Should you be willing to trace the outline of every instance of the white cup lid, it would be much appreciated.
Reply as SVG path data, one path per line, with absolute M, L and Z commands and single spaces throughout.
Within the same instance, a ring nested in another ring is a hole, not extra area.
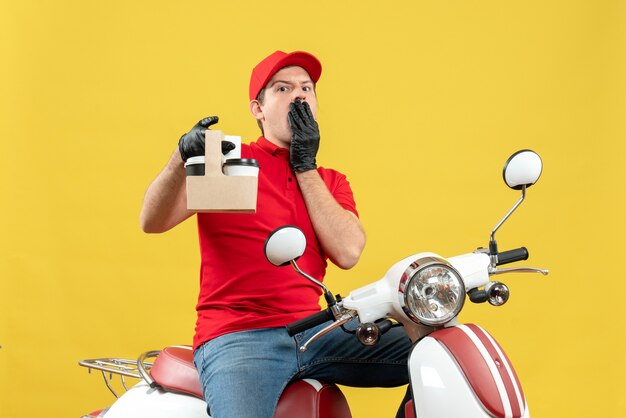
M 225 161 L 224 161 L 223 165 L 226 166 L 242 166 L 255 167 L 259 167 L 258 161 L 255 159 L 242 159 L 232 158 Z
M 204 164 L 205 162 L 205 156 L 195 156 L 193 157 L 189 157 L 184 165 L 185 167 L 188 165 Z

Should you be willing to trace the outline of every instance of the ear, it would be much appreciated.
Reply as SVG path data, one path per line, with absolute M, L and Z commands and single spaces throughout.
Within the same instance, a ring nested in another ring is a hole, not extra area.
M 264 120 L 264 116 L 262 108 L 262 106 L 258 100 L 252 100 L 250 103 L 250 110 L 253 116 L 259 121 L 260 121 Z

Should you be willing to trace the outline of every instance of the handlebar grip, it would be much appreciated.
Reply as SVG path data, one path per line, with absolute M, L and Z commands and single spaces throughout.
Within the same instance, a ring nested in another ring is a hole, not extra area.
M 497 265 L 501 265 L 510 263 L 518 261 L 527 260 L 529 256 L 529 253 L 526 247 L 522 247 L 515 249 L 506 251 L 498 253 L 498 260 Z
M 335 319 L 329 308 L 314 314 L 301 319 L 285 326 L 290 337 L 313 327 L 333 319 Z

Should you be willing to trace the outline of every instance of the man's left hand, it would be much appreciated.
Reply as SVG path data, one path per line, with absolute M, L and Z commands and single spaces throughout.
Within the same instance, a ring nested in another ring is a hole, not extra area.
M 290 151 L 290 160 L 292 168 L 297 172 L 302 172 L 317 169 L 316 161 L 316 157 L 319 147 L 320 137 L 318 125 L 313 116 L 310 107 L 306 101 L 296 100 L 289 105 L 288 121 L 292 131 L 292 137 Z

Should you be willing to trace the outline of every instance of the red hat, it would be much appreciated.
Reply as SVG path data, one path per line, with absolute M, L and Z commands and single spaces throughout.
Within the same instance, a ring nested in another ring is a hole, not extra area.
M 307 52 L 297 51 L 290 53 L 286 53 L 282 51 L 276 51 L 264 59 L 253 69 L 250 80 L 249 95 L 251 101 L 256 99 L 259 93 L 265 86 L 272 76 L 281 69 L 288 66 L 298 66 L 304 68 L 315 84 L 319 79 L 321 74 L 321 64 L 317 58 Z

